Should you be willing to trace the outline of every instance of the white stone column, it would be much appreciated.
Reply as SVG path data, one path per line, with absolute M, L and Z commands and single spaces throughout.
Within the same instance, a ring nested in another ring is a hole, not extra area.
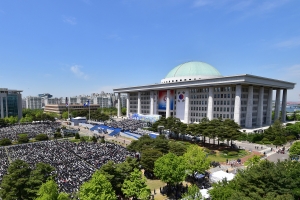
M 252 121 L 253 105 L 253 86 L 249 86 L 248 88 L 248 92 L 247 107 L 246 116 L 245 127 L 248 128 L 252 128 Z
M 271 125 L 272 121 L 272 100 L 273 92 L 273 88 L 269 88 L 268 97 L 267 109 L 266 118 L 266 125 Z
M 280 89 L 276 89 L 276 94 L 275 107 L 274 120 L 275 120 L 279 119 L 280 109 Z
M 185 100 L 184 104 L 185 103 L 184 118 L 184 123 L 188 124 L 190 121 L 190 108 L 189 104 L 190 106 L 189 101 L 189 89 L 186 89 L 185 92 L 184 97 L 185 95 Z
M 128 118 L 129 117 L 130 109 L 130 93 L 127 93 L 126 106 L 126 117 Z
M 154 96 L 153 91 L 150 91 L 150 115 L 153 115 L 154 113 Z
M 234 121 L 239 125 L 240 125 L 241 111 L 241 85 L 236 85 L 236 94 L 235 98 L 234 113 Z
M 117 98 L 118 103 L 118 107 L 117 111 L 119 111 L 117 113 L 118 117 L 121 117 L 121 106 L 120 93 L 118 93 L 118 100 Z
M 137 108 L 138 106 L 137 110 L 138 114 L 141 114 L 141 92 L 138 92 L 138 103 Z
M 257 117 L 256 126 L 261 127 L 262 127 L 263 121 L 263 108 L 264 92 L 264 87 L 260 87 L 259 94 L 258 104 Z
M 281 115 L 281 120 L 284 124 L 286 121 L 286 109 L 287 95 L 287 89 L 283 89 L 283 93 L 282 102 L 281 111 L 282 117 Z
M 166 118 L 170 117 L 171 116 L 170 113 L 170 90 L 167 90 L 166 105 Z
M 214 107 L 213 102 L 213 98 L 214 92 L 213 87 L 209 87 L 208 103 L 207 110 L 207 118 L 210 120 L 214 119 L 213 118 L 213 105 Z

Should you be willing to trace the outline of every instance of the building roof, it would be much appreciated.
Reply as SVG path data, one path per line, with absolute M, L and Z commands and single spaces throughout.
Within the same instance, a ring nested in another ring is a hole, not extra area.
M 215 68 L 207 63 L 201 62 L 191 61 L 193 62 L 187 62 L 179 65 L 174 68 L 169 72 L 165 78 L 181 77 L 188 76 L 205 76 L 212 77 L 210 76 L 218 77 L 222 77 L 221 73 Z

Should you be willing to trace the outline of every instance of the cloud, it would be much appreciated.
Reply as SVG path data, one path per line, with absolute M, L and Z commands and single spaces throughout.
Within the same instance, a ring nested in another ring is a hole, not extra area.
M 294 37 L 296 38 L 292 38 L 278 43 L 274 45 L 276 46 L 274 47 L 283 48 L 290 48 L 300 46 L 300 37 Z
M 89 78 L 88 75 L 87 75 L 79 69 L 83 67 L 76 65 L 73 66 L 72 65 L 70 69 L 73 74 L 79 78 L 87 80 Z
M 71 17 L 63 16 L 63 22 L 73 25 L 76 25 L 77 24 L 76 19 L 77 18 Z

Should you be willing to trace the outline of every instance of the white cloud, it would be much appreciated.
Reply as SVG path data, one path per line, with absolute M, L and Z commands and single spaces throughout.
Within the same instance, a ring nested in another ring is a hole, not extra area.
M 71 69 L 71 72 L 79 78 L 87 80 L 89 78 L 88 75 L 81 71 L 81 70 L 79 69 L 83 67 L 76 65 L 72 66 L 71 65 L 70 71 Z
M 280 42 L 276 44 L 275 43 L 275 47 L 284 48 L 290 48 L 300 46 L 300 37 L 297 37 L 293 38 Z
M 63 16 L 63 22 L 73 25 L 76 25 L 77 24 L 76 19 L 77 18 L 71 17 Z

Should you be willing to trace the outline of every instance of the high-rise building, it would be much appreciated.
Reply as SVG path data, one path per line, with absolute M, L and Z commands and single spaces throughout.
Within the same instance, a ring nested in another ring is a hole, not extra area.
M 27 96 L 26 99 L 26 108 L 29 109 L 42 109 L 42 98 L 38 96 Z
M 24 92 L 21 90 L 13 90 L 5 88 L 0 88 L 0 118 L 8 117 L 13 116 L 18 116 L 18 118 L 21 118 L 22 116 L 22 97 L 21 92 Z

